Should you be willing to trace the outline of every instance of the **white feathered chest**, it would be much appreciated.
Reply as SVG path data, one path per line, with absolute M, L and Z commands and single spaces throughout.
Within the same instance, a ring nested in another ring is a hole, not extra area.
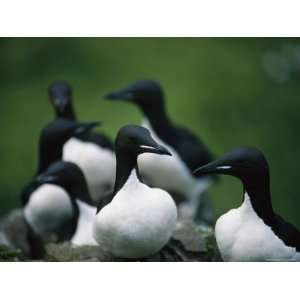
M 248 195 L 245 192 L 244 200 L 242 204 L 239 208 L 230 210 L 229 212 L 221 216 L 217 221 L 215 228 L 216 240 L 223 259 L 226 261 L 259 261 L 294 260 L 300 259 L 300 254 L 296 252 L 296 249 L 286 246 L 275 234 L 270 227 L 265 224 L 261 218 L 257 215 L 252 206 Z
M 114 154 L 111 150 L 102 148 L 93 143 L 81 141 L 77 138 L 73 138 L 66 142 L 63 148 L 63 160 L 72 162 L 77 164 L 81 169 L 85 175 L 92 198 L 96 201 L 104 195 L 111 191 L 113 187 L 115 179 L 115 171 L 116 163 Z
M 157 252 L 168 242 L 175 228 L 177 217 L 177 211 L 175 203 L 169 194 L 162 190 L 155 188 L 150 188 L 139 181 L 134 170 L 121 190 L 117 193 L 112 202 L 102 209 L 96 217 L 94 228 L 94 236 L 98 243 L 116 256 L 130 258 L 136 258 L 148 256 Z

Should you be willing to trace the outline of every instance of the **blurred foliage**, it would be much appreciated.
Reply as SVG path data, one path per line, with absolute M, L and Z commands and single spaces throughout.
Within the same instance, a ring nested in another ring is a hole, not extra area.
M 0 43 L 0 78 L 1 116 L 0 120 L 1 154 L 0 191 L 1 195 L 0 214 L 19 205 L 19 195 L 22 187 L 31 177 L 35 170 L 37 162 L 37 138 L 42 127 L 53 118 L 53 113 L 47 100 L 46 89 L 49 83 L 57 79 L 66 79 L 73 85 L 76 111 L 81 120 L 102 120 L 104 125 L 102 129 L 113 137 L 120 126 L 126 123 L 139 123 L 142 117 L 136 108 L 126 103 L 110 103 L 102 100 L 102 95 L 110 90 L 124 86 L 134 80 L 142 78 L 152 78 L 160 81 L 165 89 L 169 113 L 173 120 L 190 128 L 200 136 L 217 156 L 238 145 L 253 145 L 261 149 L 266 155 L 271 166 L 273 199 L 275 210 L 300 228 L 300 203 L 297 192 L 300 145 L 298 137 L 299 131 L 300 88 L 298 72 L 293 72 L 292 77 L 284 81 L 275 81 L 267 74 L 274 69 L 274 65 L 264 71 L 263 57 L 270 51 L 276 51 L 286 44 L 299 46 L 297 39 L 218 38 L 1 38 Z M 218 213 L 222 213 L 240 203 L 242 190 L 240 183 L 236 179 L 223 176 L 221 182 L 210 191 Z

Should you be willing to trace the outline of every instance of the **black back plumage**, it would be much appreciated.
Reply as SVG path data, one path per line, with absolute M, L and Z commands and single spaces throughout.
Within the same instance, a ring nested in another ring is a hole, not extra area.
M 159 136 L 165 143 L 169 145 L 177 152 L 179 156 L 184 162 L 191 172 L 197 167 L 206 164 L 211 161 L 212 161 L 213 157 L 211 153 L 201 140 L 197 136 L 187 129 L 183 127 L 175 126 L 168 132 L 158 132 Z
M 272 220 L 269 224 L 273 231 L 284 243 L 286 245 L 290 247 L 296 248 L 297 251 L 300 252 L 300 233 L 298 229 L 293 225 L 285 221 L 283 218 L 276 214 L 275 213 Z
M 62 159 L 62 150 L 63 144 L 72 136 L 71 132 L 76 123 L 72 122 L 66 121 L 62 119 L 58 119 L 49 123 L 41 130 L 39 138 L 38 147 L 38 166 L 35 175 L 36 176 L 45 171 L 49 167 L 51 163 Z M 38 187 L 38 183 L 33 179 L 30 183 L 23 188 L 21 195 L 21 202 L 24 207 L 26 205 L 32 192 Z
M 81 137 L 80 140 L 87 142 L 93 143 L 97 145 L 102 148 L 112 150 L 114 149 L 113 145 L 109 137 L 104 134 L 102 134 L 94 132 L 89 132 L 85 137 Z

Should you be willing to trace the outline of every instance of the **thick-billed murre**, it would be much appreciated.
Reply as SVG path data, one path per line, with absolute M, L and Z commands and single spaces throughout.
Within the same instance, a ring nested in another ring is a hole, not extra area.
M 93 122 L 81 123 L 69 120 L 61 119 L 57 119 L 44 126 L 40 133 L 38 145 L 38 165 L 34 176 L 37 176 L 46 170 L 50 165 L 52 163 L 59 160 L 62 160 L 63 152 L 63 146 L 65 142 L 74 136 L 80 136 L 84 135 L 93 128 L 100 124 L 97 122 Z M 30 193 L 30 184 L 23 189 L 21 198 L 23 203 L 27 201 L 27 194 Z
M 40 185 L 37 179 L 39 175 L 43 173 L 55 162 L 62 160 L 63 146 L 67 140 L 74 136 L 80 136 L 84 135 L 93 128 L 99 124 L 98 122 L 80 123 L 74 121 L 63 119 L 57 119 L 46 125 L 41 131 L 39 139 L 39 151 L 38 166 L 33 180 L 24 188 L 21 196 L 21 200 L 25 210 L 28 203 L 32 195 Z M 81 221 L 82 217 L 84 222 L 86 214 L 82 214 L 82 207 L 91 211 L 94 217 L 96 212 L 96 208 L 90 205 L 90 201 L 86 203 L 82 201 L 90 200 L 88 197 L 83 199 L 78 199 L 78 203 L 80 210 L 80 212 L 78 224 L 85 223 Z M 60 195 L 63 199 L 61 192 L 57 192 L 57 189 L 50 188 L 52 189 L 43 189 L 47 191 L 47 197 L 50 199 L 57 198 L 59 203 Z M 85 240 L 89 235 L 92 239 L 92 232 L 85 231 Z M 33 206 L 36 202 L 31 203 L 31 208 L 30 210 L 34 212 Z M 66 235 L 64 239 L 69 239 L 70 235 Z M 81 226 L 77 226 L 77 229 L 81 231 Z M 30 237 L 35 242 L 34 236 Z M 39 203 L 37 203 L 37 207 L 39 207 Z M 44 207 L 45 212 L 47 207 Z M 42 193 L 44 196 L 46 193 Z
M 63 159 L 66 161 L 70 161 L 76 163 L 82 170 L 85 175 L 91 195 L 96 204 L 102 197 L 112 191 L 115 173 L 115 156 L 113 150 L 113 146 L 109 138 L 102 133 L 89 132 L 88 134 L 80 137 L 74 137 L 67 141 L 63 149 Z M 57 118 L 63 118 L 69 120 L 76 120 L 76 116 L 74 112 L 72 101 L 72 88 L 66 81 L 55 81 L 49 86 L 48 91 L 49 98 L 55 112 Z
M 216 223 L 215 232 L 218 247 L 221 253 L 222 257 L 225 261 L 296 261 L 300 260 L 300 233 L 295 227 L 284 220 L 274 212 L 272 205 L 270 187 L 270 178 L 268 162 L 262 153 L 258 149 L 247 147 L 240 147 L 226 154 L 220 158 L 208 164 L 197 169 L 195 172 L 198 176 L 210 174 L 222 174 L 234 176 L 241 180 L 244 188 L 244 192 L 243 201 L 240 207 L 231 210 L 219 218 Z
M 59 161 L 50 165 L 48 169 L 34 179 L 34 183 L 35 187 L 28 196 L 24 209 L 24 216 L 26 221 L 37 235 L 46 241 L 57 242 L 71 239 L 75 232 L 77 227 L 79 212 L 77 201 L 79 199 L 84 202 L 88 203 L 92 203 L 84 176 L 81 170 L 75 163 Z
M 175 203 L 170 195 L 165 191 L 158 188 L 151 188 L 140 181 L 137 163 L 137 157 L 143 153 L 154 153 L 157 155 L 171 155 L 167 149 L 155 142 L 148 130 L 142 127 L 133 125 L 128 125 L 121 128 L 118 133 L 115 141 L 116 159 L 117 157 L 116 178 L 112 201 L 99 211 L 96 217 L 94 225 L 94 237 L 101 246 L 108 251 L 118 257 L 127 258 L 139 258 L 148 256 L 157 252 L 168 242 L 175 228 L 177 217 L 177 211 Z
M 210 184 L 212 180 L 209 176 L 200 180 L 191 173 L 195 168 L 205 164 L 212 160 L 211 154 L 198 137 L 185 128 L 175 125 L 170 119 L 166 111 L 164 95 L 162 88 L 157 82 L 150 80 L 140 80 L 122 90 L 110 93 L 105 96 L 106 99 L 115 100 L 126 100 L 137 105 L 144 115 L 145 119 L 141 125 L 149 129 L 154 139 L 158 142 L 163 145 L 172 153 L 172 157 L 158 157 L 149 153 L 144 154 L 139 157 L 139 165 L 141 176 L 147 184 L 156 187 L 161 187 L 174 195 L 174 199 L 185 199 L 178 207 L 180 218 L 195 218 L 199 219 L 205 223 L 212 223 L 214 220 L 214 215 L 211 203 L 203 193 Z

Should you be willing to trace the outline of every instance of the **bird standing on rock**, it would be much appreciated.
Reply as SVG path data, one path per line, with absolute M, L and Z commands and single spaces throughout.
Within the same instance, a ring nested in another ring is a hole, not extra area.
M 112 144 L 108 137 L 101 133 L 89 132 L 90 133 L 80 137 L 74 137 L 67 141 L 63 149 L 63 159 L 66 161 L 70 161 L 76 163 L 82 170 L 86 178 L 91 195 L 96 204 L 101 198 L 112 191 L 115 178 L 115 157 Z M 49 98 L 55 112 L 57 118 L 62 118 L 75 121 L 76 119 L 72 103 L 72 90 L 70 85 L 64 81 L 55 81 L 49 86 L 48 91 Z
M 195 172 L 198 176 L 210 174 L 222 174 L 234 176 L 238 178 L 242 181 L 244 192 L 243 202 L 240 207 L 231 210 L 218 219 L 215 228 L 215 233 L 218 247 L 222 256 L 225 261 L 300 261 L 300 232 L 292 225 L 287 222 L 273 211 L 270 188 L 270 178 L 268 162 L 262 153 L 258 149 L 247 147 L 240 147 L 226 154 L 220 158 L 208 164 L 197 169 Z
M 73 232 L 76 228 L 81 231 L 80 226 L 74 226 L 76 218 L 76 225 L 77 225 L 78 213 L 78 207 L 89 207 L 92 215 L 95 215 L 96 209 L 89 195 L 78 199 L 76 203 L 72 200 L 72 207 L 70 207 L 70 203 L 66 194 L 56 187 L 42 186 L 40 181 L 39 176 L 47 171 L 55 163 L 62 160 L 63 150 L 63 144 L 73 136 L 81 137 L 93 128 L 98 125 L 98 122 L 83 123 L 62 119 L 57 119 L 46 125 L 41 132 L 39 139 L 39 154 L 38 165 L 35 177 L 23 190 L 21 199 L 24 207 L 24 212 L 25 218 L 30 227 L 28 240 L 29 238 L 32 242 L 33 251 L 35 251 L 35 244 L 39 243 L 39 239 L 35 237 L 35 234 L 46 240 L 49 236 L 49 230 L 42 230 L 50 226 L 48 218 L 40 217 L 49 214 L 49 218 L 53 218 L 52 224 L 57 222 L 58 228 L 61 228 L 62 219 L 59 215 L 68 217 L 72 216 L 72 223 L 67 231 L 53 230 L 51 239 L 56 241 L 69 240 L 75 232 Z M 60 172 L 63 172 L 66 168 L 70 170 L 71 163 L 66 163 Z M 85 233 L 86 238 L 92 234 L 87 230 Z M 82 217 L 80 212 L 78 225 L 80 225 Z M 85 182 L 85 178 L 79 174 L 79 177 L 83 177 L 81 180 Z M 65 203 L 64 209 L 59 205 Z M 72 169 L 78 168 L 77 166 L 73 166 Z M 82 171 L 74 171 L 78 174 Z M 58 219 L 55 218 L 56 213 Z M 55 208 L 58 211 L 55 213 Z
M 175 125 L 170 119 L 166 111 L 164 95 L 161 86 L 157 82 L 150 80 L 140 80 L 124 89 L 107 94 L 105 98 L 113 101 L 120 100 L 124 100 L 133 103 L 138 106 L 144 115 L 145 119 L 142 125 L 150 130 L 151 134 L 159 143 L 163 145 L 172 153 L 172 157 L 158 157 L 150 153 L 145 153 L 139 157 L 139 165 L 142 177 L 147 184 L 165 189 L 173 195 L 175 199 L 185 200 L 179 203 L 179 218 L 196 219 L 201 222 L 207 224 L 211 224 L 214 220 L 214 213 L 211 202 L 207 198 L 204 192 L 212 181 L 211 175 L 201 179 L 191 173 L 197 167 L 205 164 L 212 160 L 211 154 L 201 141 L 192 133 L 188 130 L 182 127 Z
M 96 216 L 94 227 L 94 236 L 100 246 L 117 257 L 128 258 L 139 258 L 149 256 L 159 251 L 169 240 L 175 228 L 177 217 L 177 211 L 176 206 L 171 196 L 166 192 L 158 188 L 150 188 L 139 179 L 139 170 L 137 164 L 137 157 L 144 153 L 152 153 L 156 155 L 171 155 L 167 149 L 156 142 L 151 136 L 150 132 L 146 129 L 142 127 L 133 125 L 128 125 L 121 128 L 118 133 L 115 142 L 116 157 L 117 161 L 116 174 L 116 180 L 112 197 L 112 201 L 101 209 Z
M 76 230 L 79 215 L 79 211 L 77 202 L 81 201 L 92 204 L 92 200 L 89 194 L 86 182 L 83 174 L 79 167 L 73 163 L 67 162 L 59 161 L 54 163 L 43 173 L 34 179 L 35 187 L 31 192 L 24 207 L 24 216 L 27 222 L 33 230 L 38 236 L 43 237 L 46 241 L 59 242 L 71 239 Z

